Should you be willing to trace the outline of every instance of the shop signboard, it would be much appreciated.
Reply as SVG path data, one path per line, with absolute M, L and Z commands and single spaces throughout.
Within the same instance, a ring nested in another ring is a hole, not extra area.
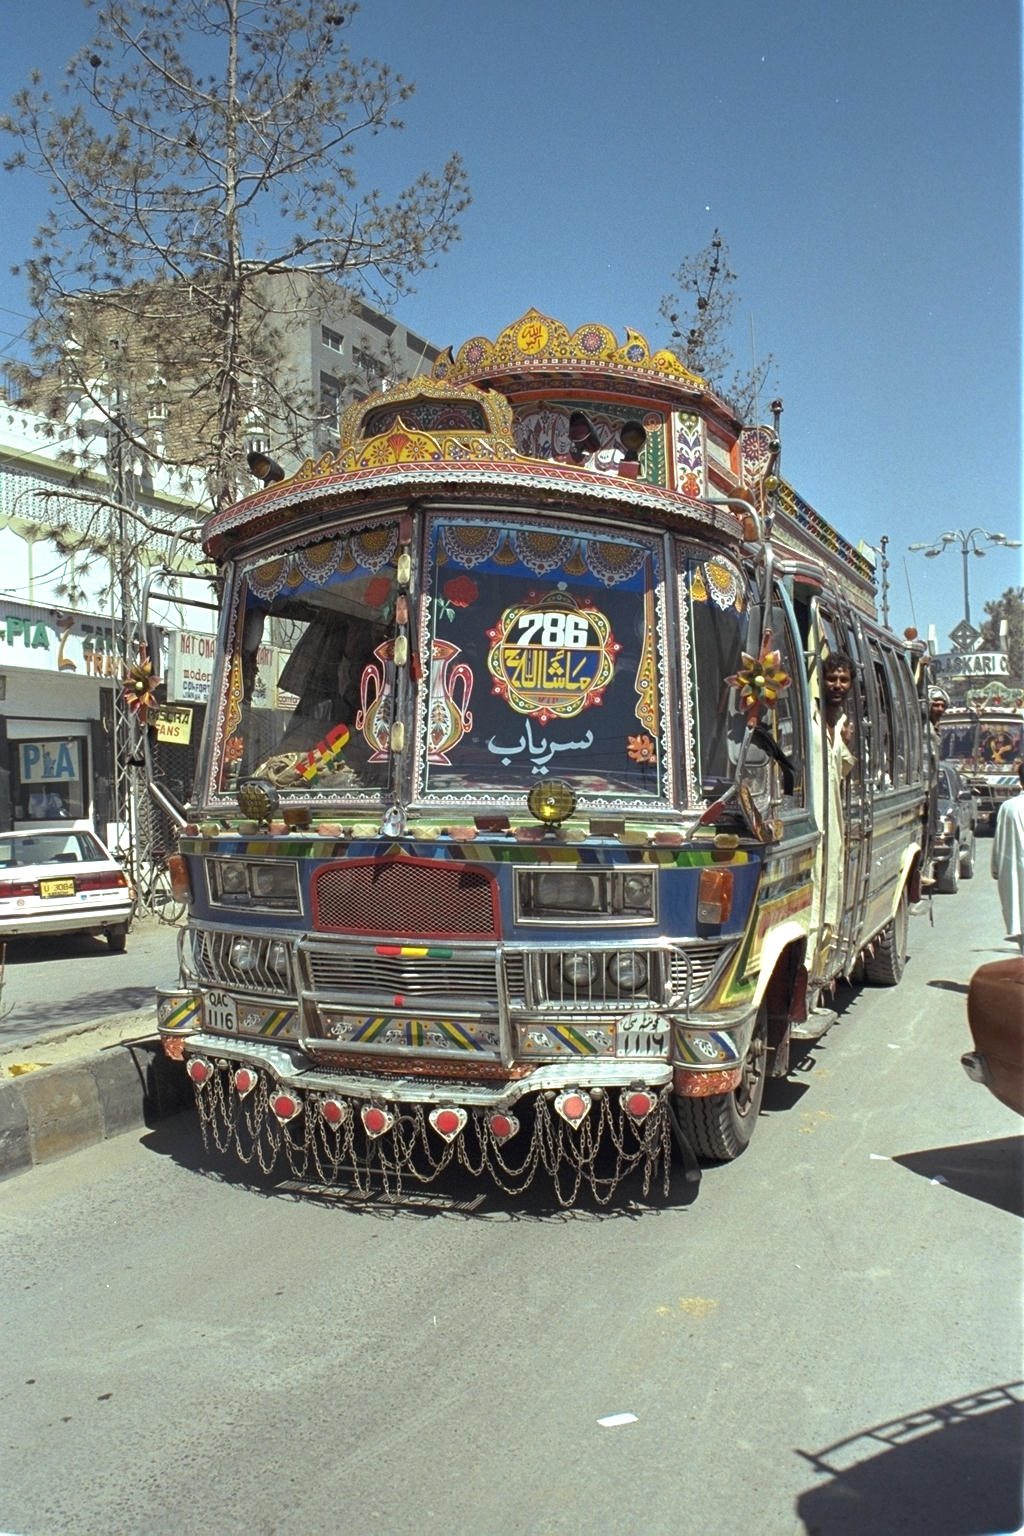
M 177 705 L 163 705 L 150 712 L 148 721 L 155 729 L 157 740 L 162 743 L 184 746 L 190 744 L 193 713 L 192 707 Z
M 188 630 L 167 631 L 166 640 L 166 696 L 169 702 L 203 704 L 209 700 L 217 648 L 216 635 Z M 257 662 L 252 701 L 256 708 L 293 709 L 296 700 L 278 692 L 278 680 L 281 669 L 290 652 L 279 647 L 260 644 L 257 653 Z
M 75 782 L 80 776 L 79 740 L 75 739 L 56 740 L 38 739 L 18 742 L 20 779 L 23 785 L 32 785 Z
M 8 602 L 0 604 L 0 666 L 58 673 L 63 675 L 102 678 L 118 678 L 124 673 L 117 656 L 115 626 L 110 618 L 49 609 L 36 605 Z
M 954 652 L 936 655 L 933 659 L 934 670 L 939 675 L 947 677 L 995 678 L 1009 677 L 1009 658 L 1005 652 L 979 652 L 962 653 Z

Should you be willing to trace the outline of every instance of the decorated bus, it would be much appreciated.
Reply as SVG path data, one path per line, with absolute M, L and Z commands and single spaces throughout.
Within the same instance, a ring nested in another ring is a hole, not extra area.
M 187 1065 L 206 1138 L 222 1150 L 311 1183 L 418 1184 L 460 1167 L 515 1193 L 546 1179 L 558 1200 L 610 1199 L 622 1180 L 667 1182 L 674 1155 L 693 1180 L 703 1159 L 731 1160 L 751 1139 L 767 1077 L 787 1073 L 792 1041 L 822 1032 L 830 990 L 843 976 L 898 983 L 906 956 L 908 908 L 918 895 L 927 791 L 915 655 L 876 622 L 872 565 L 780 477 L 777 425 L 745 427 L 703 380 L 634 331 L 566 326 L 533 310 L 492 340 L 477 336 L 416 378 L 346 409 L 338 448 L 286 479 L 270 460 L 251 460 L 266 484 L 206 524 L 203 542 L 223 588 L 218 646 L 194 795 L 179 806 L 174 878 L 188 906 L 180 985 L 159 994 L 163 1047 Z M 852 762 L 834 798 L 821 663 L 840 652 L 853 664 L 844 728 Z
M 976 797 L 981 822 L 989 831 L 993 830 L 999 806 L 1019 789 L 1017 766 L 1024 757 L 1024 688 L 1006 679 L 996 679 L 979 688 L 968 690 L 963 701 L 948 707 L 939 724 L 941 759 L 957 767 Z

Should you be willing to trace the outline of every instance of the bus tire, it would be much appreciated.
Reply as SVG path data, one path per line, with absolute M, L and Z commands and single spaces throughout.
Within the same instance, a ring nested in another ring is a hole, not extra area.
M 906 961 L 908 925 L 908 907 L 906 888 L 901 893 L 894 917 L 876 940 L 874 953 L 867 956 L 865 963 L 865 974 L 869 984 L 881 986 L 894 986 L 901 980 Z
M 745 1150 L 752 1136 L 760 1110 L 768 1070 L 767 1009 L 762 1004 L 743 1066 L 741 1081 L 732 1092 L 697 1098 L 678 1096 L 675 1101 L 681 1130 L 699 1155 L 718 1161 L 732 1161 Z

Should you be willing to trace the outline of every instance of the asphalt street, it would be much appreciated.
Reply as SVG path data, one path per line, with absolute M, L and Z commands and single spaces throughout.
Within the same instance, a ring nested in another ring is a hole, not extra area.
M 7 940 L 0 1005 L 0 1052 L 12 1047 L 28 1046 L 44 1034 L 78 1028 L 85 1023 L 154 1007 L 154 987 L 177 982 L 177 928 L 145 915 L 133 923 L 125 953 L 113 954 L 104 939 L 85 935 Z
M 1020 1527 L 1022 1444 L 1020 1119 L 964 1076 L 966 981 L 982 961 L 1009 955 L 982 844 L 978 878 L 912 916 L 908 968 L 901 986 L 842 995 L 839 1021 L 785 1082 L 772 1085 L 750 1149 L 735 1163 L 707 1168 L 695 1195 L 677 1177 L 667 1199 L 624 1188 L 616 1205 L 560 1211 L 540 1184 L 514 1199 L 462 1177 L 403 1200 L 308 1188 L 223 1161 L 203 1146 L 191 1111 L 32 1169 L 0 1184 L 0 1276 L 5 1302 L 0 1375 L 0 1530 L 23 1536 L 234 1536 L 304 1536 L 312 1530 L 392 1536 L 611 1536 L 986 1536 Z

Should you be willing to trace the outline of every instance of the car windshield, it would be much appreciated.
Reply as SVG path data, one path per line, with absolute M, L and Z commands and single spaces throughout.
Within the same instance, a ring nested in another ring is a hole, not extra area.
M 87 832 L 46 831 L 20 837 L 0 836 L 0 867 L 7 868 L 59 863 L 95 862 L 108 857 L 98 841 Z

